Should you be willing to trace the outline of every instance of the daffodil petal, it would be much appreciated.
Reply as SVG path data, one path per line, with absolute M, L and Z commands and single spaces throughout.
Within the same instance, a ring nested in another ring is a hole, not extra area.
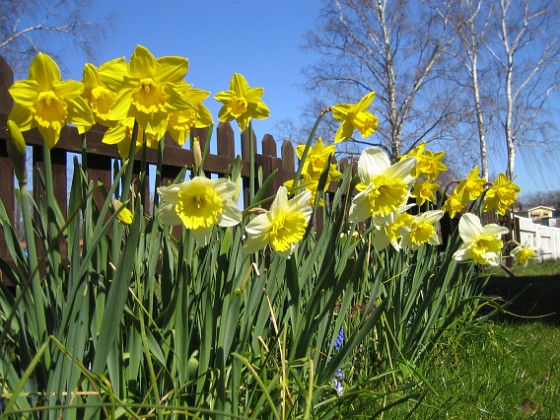
M 386 153 L 381 149 L 372 147 L 364 150 L 360 156 L 358 163 L 358 173 L 361 180 L 367 184 L 374 176 L 384 172 L 392 165 Z

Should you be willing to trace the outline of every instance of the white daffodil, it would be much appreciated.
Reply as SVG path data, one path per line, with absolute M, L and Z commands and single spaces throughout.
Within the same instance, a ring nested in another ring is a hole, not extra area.
M 161 196 L 163 201 L 158 214 L 161 222 L 165 225 L 178 225 L 182 224 L 191 231 L 197 243 L 203 246 L 207 244 L 212 232 L 213 226 L 229 227 L 237 225 L 242 219 L 241 211 L 233 199 L 235 192 L 235 183 L 224 179 L 210 179 L 203 177 L 195 177 L 189 181 L 164 187 L 159 187 L 158 192 Z
M 530 247 L 529 243 L 524 243 L 523 245 L 519 245 L 510 252 L 510 254 L 515 260 L 519 264 L 526 266 L 530 260 L 536 256 L 536 251 Z
M 479 264 L 485 265 L 487 264 L 496 266 L 500 263 L 501 253 L 503 243 L 500 236 L 509 232 L 507 228 L 494 224 L 490 224 L 483 226 L 476 215 L 469 213 L 464 213 L 459 222 L 459 233 L 463 243 L 453 256 L 457 261 L 473 261 Z
M 361 222 L 370 217 L 374 217 L 374 223 L 380 225 L 393 223 L 394 214 L 397 210 L 408 198 L 412 182 L 414 178 L 410 175 L 416 164 L 416 159 L 412 157 L 392 165 L 387 154 L 381 149 L 372 147 L 364 150 L 359 158 L 358 167 L 358 172 L 361 182 L 355 187 L 361 192 L 353 198 L 349 216 L 350 222 Z
M 285 186 L 281 186 L 278 191 L 269 211 L 265 211 L 258 215 L 247 224 L 246 229 L 246 238 L 243 249 L 246 254 L 252 253 L 264 248 L 268 245 L 277 253 L 282 256 L 288 258 L 291 256 L 296 244 L 302 240 L 306 231 L 312 211 L 312 209 L 309 204 L 311 196 L 311 191 L 306 190 L 288 201 L 287 190 Z
M 408 226 L 412 221 L 414 217 L 406 212 L 415 204 L 409 204 L 405 205 L 401 205 L 397 210 L 393 222 L 388 224 L 377 226 L 377 230 L 374 236 L 373 243 L 375 248 L 379 251 L 383 250 L 390 245 L 397 251 L 401 251 L 401 245 L 402 231 L 403 227 Z
M 435 224 L 443 217 L 444 212 L 440 210 L 431 210 L 414 216 L 408 225 L 403 226 L 402 241 L 403 247 L 410 247 L 414 249 L 420 245 L 426 243 L 433 245 L 437 245 L 440 243 Z

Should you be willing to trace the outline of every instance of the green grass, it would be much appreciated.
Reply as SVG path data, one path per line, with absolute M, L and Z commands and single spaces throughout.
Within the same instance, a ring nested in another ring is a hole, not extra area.
M 514 266 L 511 270 L 515 276 L 539 276 L 556 275 L 560 275 L 560 260 L 546 260 L 542 262 L 536 261 L 531 262 L 525 267 L 520 265 Z M 505 276 L 509 274 L 506 271 L 502 269 L 498 269 L 496 273 L 498 275 Z
M 441 346 L 437 361 L 421 369 L 425 374 L 425 383 L 416 386 L 416 390 L 423 398 L 412 398 L 385 413 L 384 418 L 391 419 L 498 419 L 560 419 L 560 328 L 540 323 L 511 324 L 497 325 L 486 323 L 478 326 L 458 339 Z

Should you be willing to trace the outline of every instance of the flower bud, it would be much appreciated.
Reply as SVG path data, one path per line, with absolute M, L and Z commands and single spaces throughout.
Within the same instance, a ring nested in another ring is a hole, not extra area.
M 122 223 L 123 224 L 128 225 L 132 224 L 133 218 L 133 216 L 131 212 L 128 208 L 124 207 L 124 204 L 119 200 L 113 200 L 112 204 L 115 211 L 120 211 L 117 216 L 118 221 Z
M 25 163 L 26 159 L 26 144 L 23 136 L 18 126 L 11 120 L 7 120 L 8 134 L 7 151 L 13 166 L 17 178 L 20 185 L 26 185 L 26 167 Z
M 242 177 L 240 176 L 238 176 L 235 181 L 235 190 L 233 199 L 235 203 L 236 202 L 237 202 L 239 198 L 241 192 L 242 182 Z
M 193 142 L 192 148 L 193 156 L 193 160 L 195 169 L 199 169 L 201 167 L 202 161 L 202 154 L 200 144 L 198 137 L 194 137 Z

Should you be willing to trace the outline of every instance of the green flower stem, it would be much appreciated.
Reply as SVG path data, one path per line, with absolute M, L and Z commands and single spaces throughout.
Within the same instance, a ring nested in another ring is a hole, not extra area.
M 153 214 L 153 218 L 157 218 L 157 212 L 159 201 L 159 194 L 157 193 L 157 189 L 161 183 L 162 173 L 163 157 L 165 145 L 164 138 L 159 143 L 158 147 L 157 160 L 156 172 L 155 177 L 155 184 L 153 194 L 153 205 L 152 210 Z
M 308 137 L 307 143 L 301 158 L 300 163 L 298 166 L 298 169 L 294 178 L 293 187 L 293 192 L 297 191 L 298 184 L 301 177 L 302 167 L 303 169 L 303 163 L 306 159 L 310 148 L 314 138 L 319 125 L 322 120 L 324 115 L 325 115 L 325 111 L 322 111 L 317 118 L 313 127 Z
M 45 297 L 41 285 L 41 281 L 39 273 L 39 268 L 35 238 L 33 227 L 34 225 L 30 210 L 30 205 L 29 192 L 26 185 L 22 185 L 21 188 L 22 213 L 24 229 L 27 246 L 29 272 L 31 273 L 30 281 L 33 298 L 33 310 L 35 314 L 35 324 L 38 341 L 43 342 L 47 337 L 47 330 L 46 319 L 44 309 Z M 50 364 L 50 357 L 49 352 L 45 352 L 45 356 L 48 367 Z
M 146 199 L 145 194 L 146 188 L 147 156 L 147 148 L 146 144 L 147 134 L 144 132 L 143 136 L 142 149 L 141 166 L 139 176 L 139 190 L 138 192 L 140 196 L 142 207 L 146 209 Z
M 161 404 L 161 399 L 157 383 L 157 381 L 153 365 L 151 351 L 147 339 L 145 327 L 144 316 L 141 305 L 143 301 L 143 285 L 141 281 L 137 278 L 138 297 L 137 314 L 139 320 L 141 333 L 141 337 L 147 364 L 152 388 L 157 402 Z M 163 414 L 162 416 L 161 410 L 157 410 L 158 418 L 163 419 Z
M 255 154 L 254 133 L 252 127 L 252 122 L 249 122 L 248 131 L 249 129 L 249 168 L 250 172 L 249 181 L 249 202 L 251 205 L 255 194 Z

